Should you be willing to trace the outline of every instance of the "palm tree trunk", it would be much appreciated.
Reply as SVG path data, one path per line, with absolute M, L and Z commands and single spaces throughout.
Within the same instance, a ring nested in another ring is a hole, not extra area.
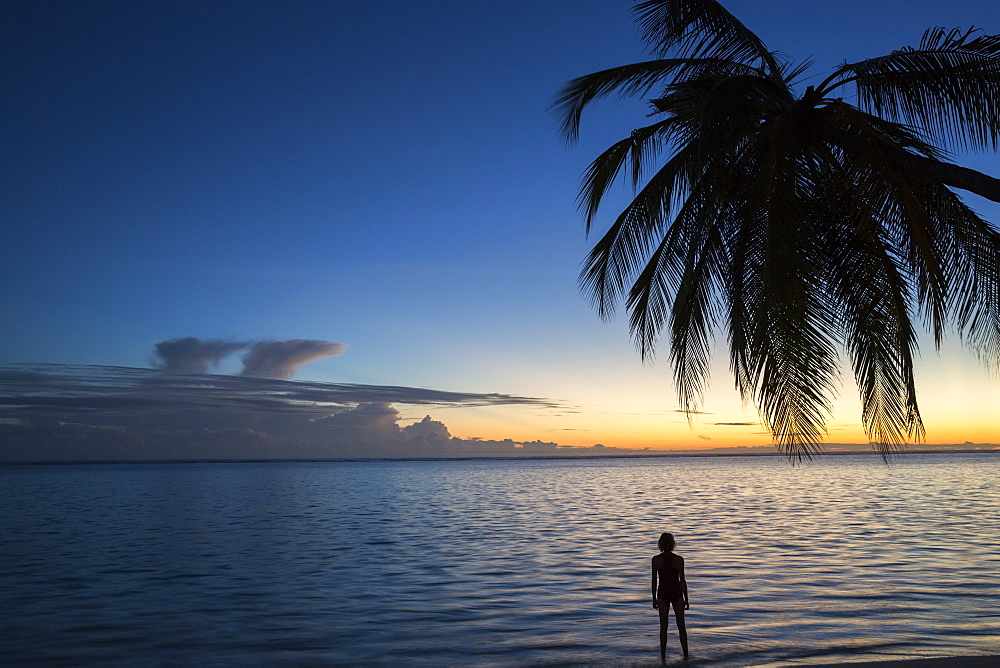
M 938 181 L 946 185 L 967 191 L 996 202 L 1000 202 L 1000 180 L 972 169 L 948 163 L 918 155 L 899 149 L 889 147 L 886 151 L 887 157 L 900 168 L 908 171 L 915 172 Z

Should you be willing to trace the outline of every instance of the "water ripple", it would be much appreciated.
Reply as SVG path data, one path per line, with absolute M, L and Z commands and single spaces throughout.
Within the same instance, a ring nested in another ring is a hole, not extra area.
M 833 457 L 799 468 L 768 458 L 415 462 L 291 462 L 267 464 L 166 464 L 0 467 L 4 494 L 0 500 L 0 590 L 5 598 L 0 630 L 5 662 L 95 666 L 109 663 L 367 665 L 653 665 L 658 620 L 648 601 L 649 561 L 659 531 L 673 530 L 688 564 L 692 603 L 689 622 L 694 657 L 722 667 L 779 662 L 820 663 L 1000 651 L 1000 557 L 994 547 L 1000 540 L 999 457 L 987 455 L 924 455 L 902 458 L 888 468 L 872 457 Z

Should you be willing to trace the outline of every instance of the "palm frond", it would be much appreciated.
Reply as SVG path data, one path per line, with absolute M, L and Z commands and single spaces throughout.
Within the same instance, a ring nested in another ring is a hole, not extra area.
M 579 205 L 585 216 L 585 229 L 589 233 L 604 196 L 615 182 L 627 162 L 631 165 L 631 179 L 633 187 L 637 187 L 652 159 L 656 157 L 664 144 L 676 130 L 678 124 L 675 119 L 669 118 L 646 127 L 633 130 L 631 135 L 615 143 L 595 159 L 585 172 L 578 200 Z
M 931 180 L 926 180 L 918 191 L 934 221 L 934 230 L 942 245 L 948 283 L 948 319 L 954 323 L 962 337 L 987 365 L 996 366 L 1000 361 L 1000 234 L 991 224 L 984 220 L 949 189 Z
M 778 70 L 778 63 L 757 35 L 752 32 L 715 0 L 648 0 L 636 4 L 633 11 L 641 27 L 643 40 L 653 53 L 664 55 L 672 51 L 688 57 L 712 57 L 752 64 L 759 61 L 770 74 Z
M 709 74 L 677 81 L 667 86 L 662 96 L 650 101 L 656 110 L 675 119 L 678 126 L 676 137 L 681 142 L 698 141 L 714 152 L 719 149 L 730 151 L 735 144 L 733 138 L 750 136 L 758 130 L 761 122 L 789 108 L 794 101 L 787 87 L 783 82 L 741 73 L 714 72 Z
M 559 120 L 560 132 L 570 144 L 578 140 L 582 112 L 590 103 L 616 92 L 622 97 L 632 97 L 644 95 L 659 83 L 681 71 L 707 72 L 712 71 L 734 72 L 738 71 L 749 72 L 753 70 L 749 66 L 717 58 L 666 58 L 607 69 L 573 79 L 558 93 L 551 108 Z
M 909 440 L 921 440 L 924 433 L 915 391 L 913 356 L 917 343 L 910 310 L 913 300 L 911 283 L 897 257 L 885 232 L 881 208 L 888 198 L 881 193 L 872 193 L 863 181 L 843 190 L 826 212 L 827 223 L 822 229 L 831 292 L 838 304 L 846 344 L 861 397 L 863 426 L 871 441 L 885 458 Z
M 730 300 L 730 359 L 738 389 L 745 398 L 753 398 L 778 447 L 794 458 L 807 457 L 819 448 L 831 409 L 837 378 L 836 342 L 829 333 L 834 330 L 835 317 L 826 298 L 805 199 L 812 185 L 812 161 L 795 128 L 777 122 L 762 132 L 752 148 L 754 169 L 738 198 L 738 224 L 729 245 L 733 253 Z
M 720 314 L 719 305 L 726 263 L 723 235 L 717 224 L 705 229 L 700 243 L 691 243 L 684 259 L 683 270 L 677 277 L 678 287 L 674 292 L 670 314 L 670 356 L 679 406 L 690 418 L 691 412 L 700 408 L 709 378 L 712 335 Z M 644 347 L 642 352 L 649 355 L 656 340 L 653 332 L 639 326 L 633 316 L 632 328 Z M 633 315 L 653 311 L 648 303 L 642 304 L 633 300 Z M 653 277 L 642 277 L 637 285 L 653 283 Z M 657 301 L 669 301 L 670 295 L 656 293 Z M 654 317 L 661 318 L 660 309 L 655 309 Z
M 590 298 L 602 318 L 607 318 L 613 313 L 616 301 L 624 295 L 635 274 L 647 261 L 647 253 L 669 226 L 671 213 L 675 204 L 685 198 L 693 175 L 698 170 L 695 148 L 689 147 L 674 155 L 643 187 L 594 246 L 584 263 L 579 280 L 581 288 Z
M 855 246 L 862 252 L 840 267 L 836 288 L 843 308 L 846 339 L 862 401 L 862 423 L 870 440 L 884 455 L 888 455 L 910 440 L 922 440 L 924 431 L 916 396 L 913 358 L 917 341 L 908 308 L 908 284 L 886 248 L 875 237 L 867 247 L 855 240 Z
M 638 274 L 628 294 L 627 304 L 630 315 L 630 329 L 643 359 L 650 359 L 663 328 L 669 318 L 672 333 L 671 356 L 675 361 L 697 356 L 707 357 L 707 348 L 697 353 L 683 352 L 679 341 L 702 340 L 715 321 L 715 305 L 725 263 L 719 221 L 731 172 L 724 163 L 707 166 L 706 172 L 690 187 L 688 195 L 679 208 L 675 217 L 643 269 Z M 681 387 L 690 384 L 688 374 L 675 365 L 675 373 Z M 686 393 L 693 397 L 696 393 Z
M 829 79 L 824 94 L 848 82 L 856 85 L 860 107 L 890 122 L 897 122 L 920 128 L 931 142 L 954 149 L 997 149 L 1000 144 L 1000 36 L 977 35 L 976 31 L 946 31 L 942 28 L 934 28 L 925 32 L 919 47 L 900 49 L 887 55 L 841 66 Z
M 889 241 L 900 254 L 916 289 L 916 299 L 922 306 L 937 345 L 941 344 L 947 324 L 952 281 L 947 273 L 949 265 L 946 238 L 934 212 L 935 207 L 924 194 L 928 181 L 919 175 L 902 171 L 885 151 L 889 147 L 897 148 L 906 141 L 921 146 L 919 140 L 882 120 L 844 104 L 836 104 L 829 107 L 823 133 L 828 143 L 833 144 L 848 157 L 848 168 L 841 180 L 853 181 L 861 195 L 855 195 L 855 201 L 863 196 L 869 203 L 868 213 L 880 218 Z M 886 137 L 887 128 L 893 133 Z
M 758 130 L 761 119 L 792 101 L 787 92 L 774 82 L 760 77 L 734 76 L 714 73 L 696 80 L 671 84 L 666 95 L 654 102 L 665 109 L 666 120 L 634 132 L 632 136 L 616 143 L 594 161 L 585 176 L 580 198 L 589 230 L 604 195 L 628 159 L 632 159 L 634 184 L 642 176 L 650 148 L 654 153 L 663 141 L 672 140 L 682 147 L 646 184 L 595 245 L 581 272 L 581 286 L 591 297 L 601 317 L 608 317 L 633 276 L 646 261 L 646 254 L 667 225 L 672 211 L 680 204 L 708 168 L 709 161 L 728 174 L 744 139 Z M 716 184 L 726 178 L 721 173 L 707 182 Z M 640 349 L 644 350 L 648 338 L 639 335 Z

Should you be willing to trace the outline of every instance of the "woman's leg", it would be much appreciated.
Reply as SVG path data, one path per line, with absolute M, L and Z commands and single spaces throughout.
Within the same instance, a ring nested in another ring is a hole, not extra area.
M 687 636 L 684 609 L 684 604 L 682 599 L 678 599 L 672 602 L 677 624 L 679 637 L 683 653 L 685 659 L 689 657 Z
M 666 648 L 668 636 L 669 620 L 670 602 L 660 599 L 658 601 L 658 608 L 660 624 L 660 634 L 659 632 L 661 660 L 665 662 Z

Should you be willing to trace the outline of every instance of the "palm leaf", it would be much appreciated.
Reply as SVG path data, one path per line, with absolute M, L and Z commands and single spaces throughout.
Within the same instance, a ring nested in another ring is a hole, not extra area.
M 776 72 L 779 68 L 773 56 L 757 36 L 714 0 L 649 0 L 636 4 L 633 11 L 641 27 L 643 40 L 653 53 L 662 55 L 673 51 L 685 57 L 710 57 L 750 64 L 761 61 L 769 72 Z
M 617 179 L 626 163 L 631 164 L 631 178 L 633 187 L 637 187 L 646 169 L 672 134 L 676 134 L 678 122 L 674 119 L 668 118 L 655 124 L 634 130 L 631 135 L 615 143 L 595 159 L 585 172 L 578 202 L 585 215 L 585 224 L 588 234 L 604 196 Z
M 909 306 L 913 302 L 911 283 L 895 253 L 884 227 L 884 213 L 879 211 L 891 197 L 889 193 L 874 191 L 864 179 L 852 179 L 825 211 L 826 223 L 821 230 L 828 266 L 830 291 L 838 303 L 844 340 L 850 356 L 862 403 L 862 423 L 871 441 L 885 457 L 907 440 L 923 438 L 923 428 L 917 403 L 913 370 L 913 355 L 916 348 L 916 339 Z M 843 183 L 846 172 L 830 176 Z M 856 177 L 858 172 L 853 168 L 849 173 Z
M 922 128 L 930 140 L 947 147 L 958 149 L 997 149 L 1000 142 L 1000 36 L 979 35 L 973 38 L 974 32 L 946 31 L 940 27 L 926 31 L 919 48 L 903 48 L 888 55 L 841 66 L 827 81 L 824 95 L 839 86 L 852 82 L 856 85 L 860 107 L 886 120 Z
M 698 170 L 695 160 L 697 152 L 692 146 L 675 154 L 644 186 L 595 245 L 585 262 L 580 277 L 581 289 L 590 296 L 601 317 L 606 318 L 613 312 L 616 301 L 624 294 L 636 271 L 646 263 L 648 251 L 669 226 L 671 212 L 675 201 L 682 201 L 689 187 L 692 173 Z
M 739 227 L 731 247 L 739 249 L 732 275 L 734 286 L 730 300 L 730 357 L 738 388 L 743 396 L 754 400 L 778 447 L 791 456 L 803 458 L 820 447 L 837 379 L 837 358 L 835 342 L 829 335 L 834 320 L 823 295 L 815 254 L 809 240 L 809 221 L 802 197 L 810 169 L 800 150 L 781 150 L 776 144 L 789 143 L 788 128 L 776 127 L 756 147 L 757 166 L 742 195 Z
M 669 58 L 631 64 L 600 71 L 573 79 L 558 93 L 552 108 L 559 120 L 560 133 L 571 143 L 578 139 L 582 111 L 592 102 L 616 92 L 622 97 L 632 97 L 644 95 L 665 79 L 682 71 L 708 72 L 713 71 L 734 72 L 739 71 L 748 72 L 753 70 L 743 64 L 716 58 Z

